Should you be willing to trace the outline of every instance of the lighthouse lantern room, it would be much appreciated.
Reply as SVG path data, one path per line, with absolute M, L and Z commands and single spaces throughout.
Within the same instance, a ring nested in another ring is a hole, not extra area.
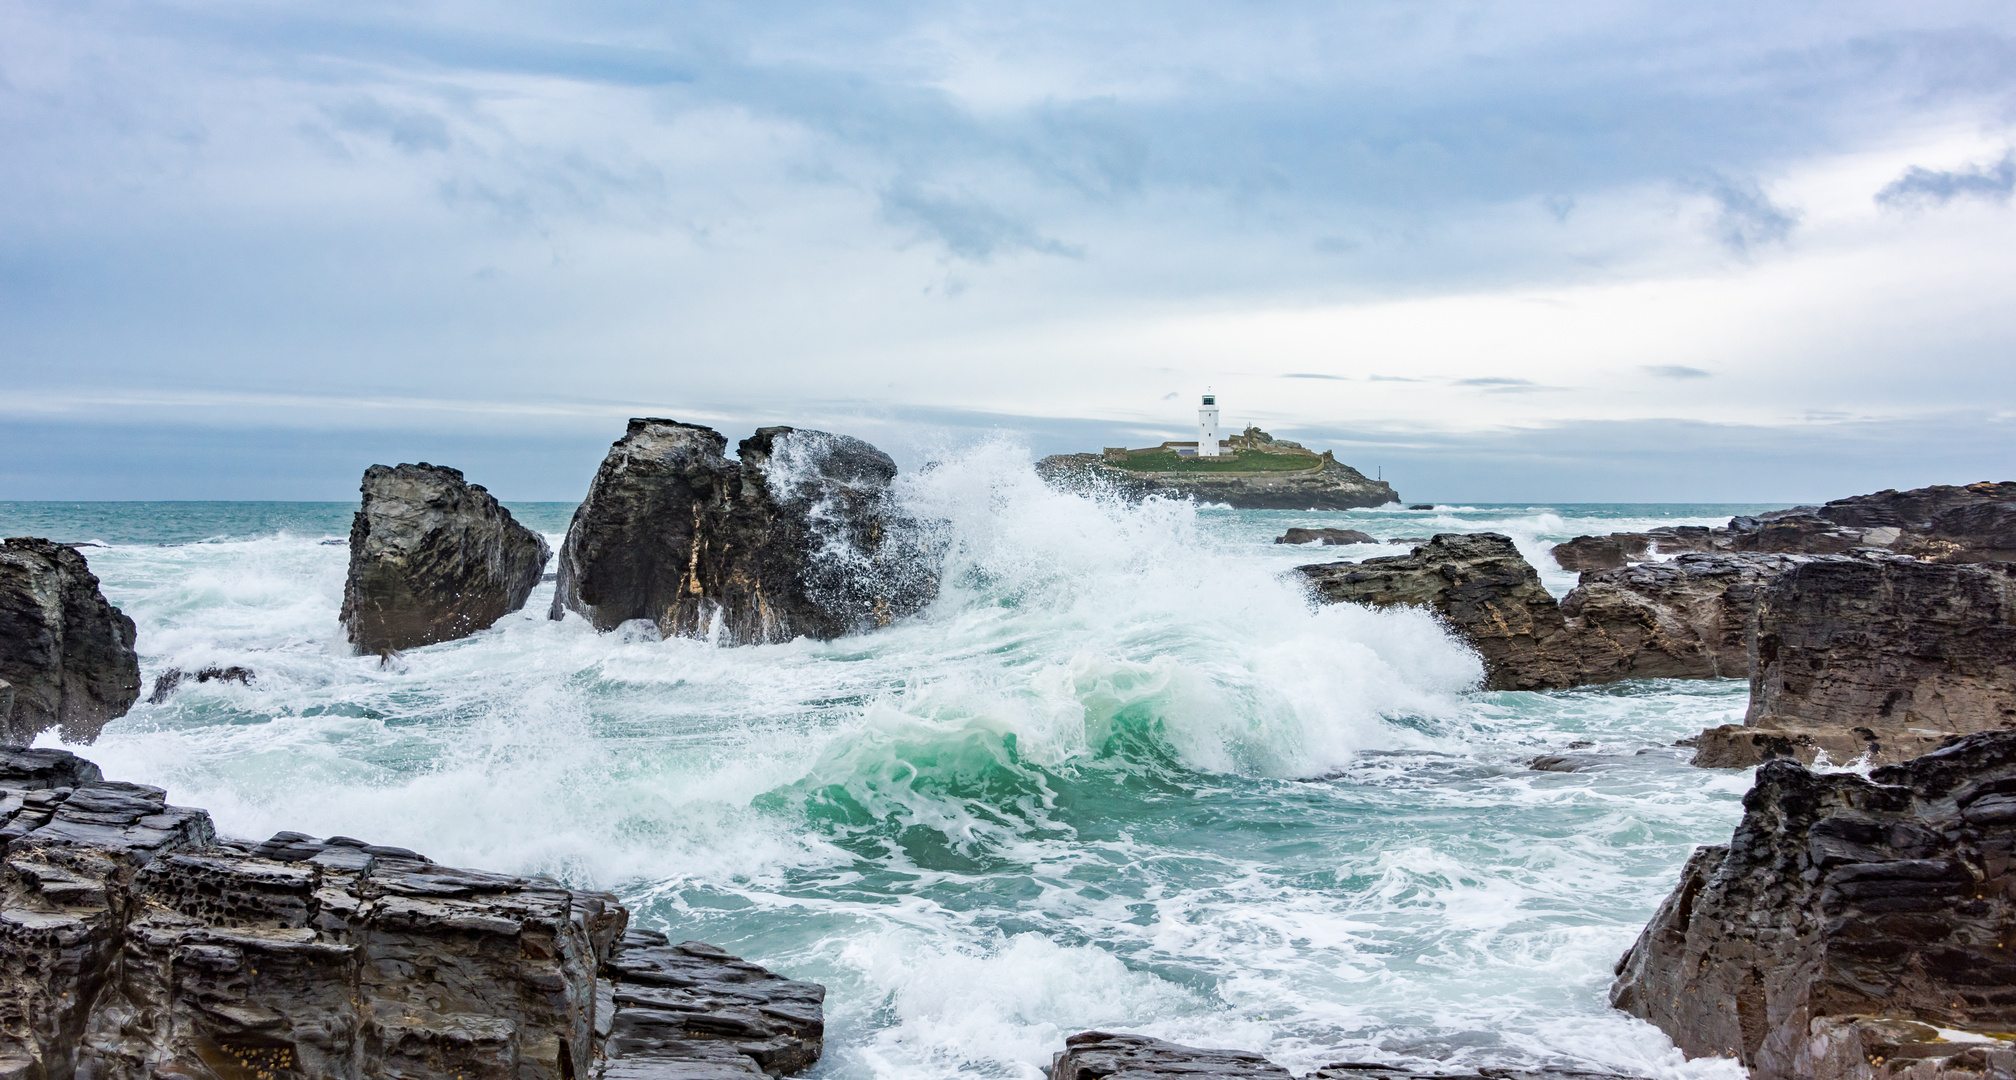
M 1202 457 L 1215 457 L 1220 455 L 1219 430 L 1219 412 L 1214 394 L 1206 392 L 1202 397 L 1202 402 L 1198 415 L 1198 437 L 1196 455 Z

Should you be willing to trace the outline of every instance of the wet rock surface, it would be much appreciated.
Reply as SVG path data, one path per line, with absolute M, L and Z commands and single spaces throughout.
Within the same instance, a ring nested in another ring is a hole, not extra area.
M 2016 1068 L 2007 1043 L 1988 1034 L 2016 1029 L 2016 961 L 2009 956 L 2010 929 L 2016 917 L 2016 731 L 1973 734 L 1927 755 L 1862 776 L 1851 773 L 1816 774 L 1789 760 L 1766 763 L 1744 802 L 1745 815 L 1728 845 L 1700 848 L 1682 870 L 1681 881 L 1619 965 L 1611 1003 L 1660 1027 L 1690 1056 L 1734 1055 L 1761 1080 L 1973 1076 Z M 1942 1040 L 1925 1026 L 1984 1034 Z
M 1054 1057 L 1048 1080 L 1262 1080 L 1287 1080 L 1292 1073 L 1257 1054 L 1244 1051 L 1196 1048 L 1141 1035 L 1088 1031 L 1068 1037 L 1065 1050 Z M 1329 1065 L 1306 1075 L 1315 1080 L 1574 1080 L 1626 1080 L 1614 1074 L 1569 1070 L 1531 1070 L 1487 1067 L 1476 1071 L 1420 1071 L 1378 1064 L 1345 1062 Z
M 465 637 L 490 626 L 506 614 L 521 608 L 538 581 L 551 552 L 543 538 L 518 522 L 482 486 L 468 483 L 459 470 L 422 463 L 369 467 L 363 476 L 361 508 L 354 517 L 349 542 L 349 566 L 340 616 L 349 642 L 362 654 L 380 654 Z
M 0 1076 L 111 1080 L 277 1076 L 557 1080 L 568 1077 L 690 1078 L 789 1074 L 817 1059 L 822 1031 L 821 987 L 785 980 L 709 946 L 626 930 L 627 914 L 608 894 L 568 889 L 554 881 L 439 866 L 407 849 L 285 832 L 259 843 L 216 838 L 204 811 L 168 806 L 160 788 L 104 781 L 95 765 L 60 751 L 0 749 Z
M 60 726 L 64 739 L 73 742 L 92 742 L 106 722 L 125 714 L 138 698 L 141 687 L 133 621 L 106 600 L 84 558 L 72 547 L 37 538 L 10 538 L 0 545 L 0 678 L 11 691 L 12 707 L 0 711 L 0 742 L 25 744 L 43 731 Z M 0 704 L 10 695 L 0 690 Z
M 1376 544 L 1380 542 L 1374 537 L 1361 531 L 1348 529 L 1289 527 L 1283 535 L 1275 540 L 1276 544 L 1298 544 L 1319 543 L 1325 546 L 1337 546 L 1363 544 Z
M 1573 686 L 1580 678 L 1572 665 L 1543 645 L 1561 634 L 1566 627 L 1558 604 L 1542 585 L 1535 569 L 1519 554 L 1509 537 L 1493 533 L 1437 535 L 1407 555 L 1298 567 L 1323 601 L 1363 603 L 1374 607 L 1413 606 L 1435 611 L 1478 652 L 1485 664 L 1487 689 L 1528 690 Z
M 193 681 L 199 684 L 215 681 L 235 683 L 248 686 L 255 681 L 256 675 L 252 670 L 241 666 L 233 665 L 226 667 L 213 666 L 200 669 L 192 673 L 178 668 L 171 668 L 157 677 L 147 699 L 149 704 L 165 703 L 186 681 Z
M 726 644 L 787 641 L 800 635 L 823 640 L 879 626 L 921 609 L 936 592 L 935 554 L 919 526 L 901 514 L 889 489 L 897 468 L 888 456 L 856 438 L 784 427 L 763 428 L 739 445 L 739 463 L 724 458 L 726 439 L 712 429 L 660 419 L 636 419 L 603 462 L 562 546 L 552 618 L 576 611 L 604 631 L 634 620 L 646 620 L 663 636 L 718 636 Z
M 1932 564 L 1899 557 L 1811 559 L 1765 582 L 1757 596 L 1751 664 L 1752 698 L 1744 723 L 1705 731 L 1697 744 L 1696 765 L 1739 768 L 1777 757 L 1795 757 L 1810 763 L 1822 751 L 1836 764 L 1866 755 L 1874 762 L 1893 762 L 1916 756 L 1959 734 L 2016 726 L 2016 568 L 2005 564 Z
M 1578 586 L 1560 602 L 1567 629 L 1558 646 L 1584 683 L 1599 683 L 1628 678 L 1743 678 L 1749 673 L 1748 628 L 1760 589 L 1778 574 L 1809 559 L 1803 556 L 1752 553 L 1744 554 L 1685 554 L 1664 562 L 1634 564 L 1609 570 L 1585 571 Z
M 1645 556 L 1651 544 L 1651 538 L 1645 533 L 1615 533 L 1602 536 L 1578 536 L 1551 549 L 1552 555 L 1561 569 L 1573 571 L 1604 570 L 1618 568 Z

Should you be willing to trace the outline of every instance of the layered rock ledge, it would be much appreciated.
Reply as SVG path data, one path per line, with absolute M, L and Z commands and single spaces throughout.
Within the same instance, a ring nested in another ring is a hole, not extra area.
M 1729 845 L 1700 848 L 1682 871 L 1680 883 L 1618 966 L 1612 1005 L 1659 1025 L 1688 1056 L 1735 1056 L 1760 1080 L 1973 1080 L 2016 1072 L 2009 1031 L 2016 1030 L 2016 960 L 2009 955 L 2016 898 L 2016 731 L 1973 734 L 1927 755 L 1862 776 L 1851 773 L 1816 774 L 1789 760 L 1764 764 Z
M 551 552 L 544 539 L 518 522 L 480 485 L 468 484 L 459 470 L 424 463 L 393 466 L 373 465 L 363 474 L 361 507 L 354 517 L 349 542 L 349 565 L 340 617 L 350 643 L 362 654 L 380 654 L 464 637 L 493 625 L 501 617 L 522 607 L 539 580 Z
M 1734 517 L 1723 527 L 1682 526 L 1632 533 L 1577 537 L 1552 549 L 1558 565 L 1567 570 L 1603 570 L 1652 557 L 1691 552 L 1756 552 L 1790 554 L 1839 554 L 1864 546 L 1937 562 L 2016 562 L 2016 482 L 1982 483 L 1962 486 L 1939 485 L 1905 491 L 1889 490 L 1759 515 Z
M 609 894 L 569 889 L 554 881 L 440 866 L 407 849 L 283 832 L 261 843 L 216 838 L 207 813 L 168 805 L 160 788 L 105 781 L 95 765 L 60 751 L 0 748 L 0 1076 L 39 1080 L 223 1080 L 271 1077 L 539 1080 L 599 1077 L 632 1080 L 715 1080 L 790 1074 L 816 1061 L 823 1043 L 823 988 L 787 980 L 700 942 L 670 945 L 662 935 L 626 929 L 628 914 Z
M 63 737 L 73 743 L 93 741 L 106 722 L 125 714 L 139 697 L 141 685 L 133 621 L 105 598 L 85 559 L 71 547 L 38 538 L 10 538 L 0 545 L 0 743 L 28 743 L 41 732 L 60 725 Z
M 739 464 L 723 457 L 727 439 L 709 428 L 660 419 L 635 419 L 602 464 L 561 548 L 552 618 L 578 612 L 601 631 L 643 619 L 664 636 L 713 636 L 727 645 L 785 641 L 801 636 L 824 640 L 886 624 L 921 609 L 936 593 L 935 555 L 919 526 L 901 513 L 890 489 L 898 469 L 889 457 L 865 442 L 845 436 L 781 427 L 764 428 L 739 445 Z
M 1899 761 L 1920 755 L 1956 735 L 2016 726 L 2016 567 L 2005 564 L 1937 564 L 1890 557 L 1809 559 L 1769 580 L 1758 591 L 1750 653 L 1751 701 L 1743 724 L 1710 729 L 1698 739 L 1695 764 L 1714 767 L 1746 767 L 1776 757 L 1796 757 L 1810 764 L 1823 751 L 1836 764 L 1865 756 L 1874 763 Z

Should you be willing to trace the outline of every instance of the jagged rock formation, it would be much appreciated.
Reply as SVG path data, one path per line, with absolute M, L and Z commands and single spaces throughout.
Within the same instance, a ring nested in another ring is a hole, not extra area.
M 1303 544 L 1320 542 L 1324 546 L 1341 546 L 1363 544 L 1376 544 L 1380 542 L 1374 537 L 1361 531 L 1348 529 L 1289 527 L 1283 535 L 1275 540 L 1275 544 Z
M 1815 559 L 1789 569 L 1767 583 L 1759 593 L 1750 663 L 1752 694 L 1745 722 L 1702 733 L 1694 763 L 1714 767 L 1750 766 L 1768 758 L 1794 756 L 1809 762 L 1823 749 L 1838 764 L 1868 753 L 1873 761 L 1898 761 L 1922 753 L 1954 735 L 2016 726 L 2016 567 L 1999 564 L 1932 564 L 1894 557 Z
M 921 609 L 936 594 L 935 556 L 918 526 L 899 512 L 889 488 L 897 472 L 893 460 L 867 443 L 844 436 L 782 427 L 764 428 L 739 445 L 740 464 L 724 459 L 725 438 L 710 428 L 658 419 L 634 419 L 601 466 L 562 546 L 552 618 L 573 610 L 604 631 L 638 618 L 652 623 L 661 635 L 706 636 L 716 629 L 727 644 L 787 641 L 800 635 L 824 640 L 887 623 Z
M 1396 491 L 1386 482 L 1365 477 L 1327 452 L 1307 455 L 1308 467 L 1295 470 L 1215 471 L 1143 471 L 1119 467 L 1097 454 L 1053 455 L 1036 462 L 1037 473 L 1048 483 L 1069 489 L 1108 493 L 1136 499 L 1152 495 L 1248 509 L 1306 510 L 1338 510 L 1382 506 L 1400 501 Z
M 698 942 L 669 947 L 662 936 L 625 930 L 628 914 L 607 894 L 566 889 L 554 881 L 442 867 L 407 849 L 284 832 L 262 843 L 216 839 L 204 811 L 168 806 L 160 788 L 104 781 L 96 766 L 63 752 L 0 748 L 0 1076 L 43 1080 L 279 1077 L 523 1080 L 759 1077 L 794 1072 L 817 1059 L 823 1028 L 820 987 L 788 981 Z
M 138 698 L 141 686 L 133 621 L 105 599 L 84 558 L 71 547 L 36 538 L 10 538 L 0 545 L 0 680 L 12 688 L 12 709 L 0 710 L 0 742 L 26 744 L 42 731 L 59 725 L 67 742 L 91 742 L 108 720 L 124 715 Z
M 248 686 L 256 679 L 256 674 L 250 669 L 236 665 L 226 667 L 210 666 L 189 674 L 178 668 L 171 668 L 157 677 L 147 698 L 148 704 L 160 704 L 166 702 L 180 687 L 185 680 L 192 679 L 199 684 L 215 681 L 232 682 Z
M 1244 1051 L 1196 1048 L 1141 1035 L 1088 1031 L 1068 1037 L 1065 1050 L 1054 1056 L 1049 1080 L 1288 1080 L 1291 1073 L 1258 1054 Z M 1432 1074 L 1369 1063 L 1336 1063 L 1307 1074 L 1308 1080 L 1546 1080 L 1624 1080 L 1613 1075 L 1571 1070 L 1531 1070 L 1491 1067 L 1478 1072 L 1436 1072 Z
M 1552 549 L 1563 570 L 1605 570 L 1650 556 L 1689 552 L 1753 552 L 1806 554 L 1837 554 L 1868 546 L 1936 562 L 2016 562 L 2016 482 L 1982 483 L 1963 486 L 1940 485 L 1900 492 L 1894 489 L 1832 501 L 1820 507 L 1800 507 L 1754 516 L 1735 516 L 1725 527 L 1667 527 L 1644 533 L 1617 533 L 1604 537 L 1581 536 Z
M 1508 537 L 1494 533 L 1438 535 L 1408 555 L 1298 567 L 1324 601 L 1363 603 L 1374 607 L 1411 606 L 1434 610 L 1481 655 L 1486 671 L 1487 689 L 1522 690 L 1567 687 L 1579 681 L 1578 672 L 1558 653 L 1542 647 L 1566 630 L 1559 606 Z
M 1551 647 L 1577 672 L 1578 683 L 1602 683 L 1628 678 L 1739 678 L 1748 675 L 1748 624 L 1760 588 L 1778 574 L 1810 559 L 1805 556 L 1745 553 L 1741 554 L 1685 554 L 1665 562 L 1642 563 L 1601 571 L 1584 571 L 1579 585 L 1560 602 L 1567 630 Z
M 354 518 L 349 543 L 349 566 L 340 618 L 351 644 L 362 654 L 380 654 L 460 638 L 489 627 L 504 615 L 521 608 L 542 572 L 551 551 L 543 538 L 520 524 L 480 485 L 468 484 L 459 470 L 422 463 L 368 467 L 361 483 L 362 505 Z
M 1942 1040 L 1925 1025 L 1974 1033 L 2016 1030 L 2016 963 L 2007 952 L 2016 908 L 2016 731 L 1977 733 L 1921 758 L 1877 769 L 1866 779 L 1851 773 L 1815 774 L 1787 760 L 1767 763 L 1744 801 L 1745 815 L 1728 845 L 1700 848 L 1688 862 L 1677 887 L 1618 966 L 1612 1005 L 1657 1024 L 1689 1056 L 1737 1056 L 1758 1080 L 1942 1080 L 1977 1079 L 1990 1068 L 2016 1071 L 2016 1054 L 2001 1039 Z

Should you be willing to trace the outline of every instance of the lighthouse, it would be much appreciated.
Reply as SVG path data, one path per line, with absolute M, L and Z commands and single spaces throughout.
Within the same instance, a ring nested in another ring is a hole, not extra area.
M 1215 457 L 1220 455 L 1218 430 L 1219 415 L 1215 394 L 1206 392 L 1202 397 L 1202 402 L 1198 414 L 1198 437 L 1196 455 L 1200 457 Z

